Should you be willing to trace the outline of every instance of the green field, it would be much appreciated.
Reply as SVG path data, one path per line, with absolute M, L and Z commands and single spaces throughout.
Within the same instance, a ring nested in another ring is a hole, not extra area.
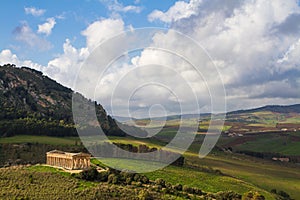
M 80 139 L 77 137 L 58 137 L 40 136 L 22 135 L 16 135 L 18 136 L 8 137 L 1 137 L 0 140 L 0 144 L 4 144 L 8 143 L 12 144 L 29 143 L 37 143 L 55 145 L 73 145 L 80 144 Z
M 191 169 L 186 167 L 180 167 L 170 166 L 163 169 L 153 172 L 145 174 L 151 179 L 154 180 L 158 178 L 162 178 L 168 182 L 172 184 L 180 183 L 186 185 L 193 187 L 197 187 L 209 192 L 227 191 L 231 190 L 242 194 L 248 191 L 257 191 L 264 195 L 268 199 L 274 198 L 269 192 L 265 191 L 259 187 L 253 185 L 239 179 L 233 177 L 227 176 L 218 175 L 216 174 L 199 171 L 195 169 Z
M 264 136 L 257 137 L 256 141 L 249 141 L 244 143 L 244 144 L 236 146 L 237 151 L 238 150 L 246 150 L 256 152 L 270 152 L 279 153 L 283 155 L 295 155 L 299 156 L 300 154 L 300 141 L 292 141 L 290 136 L 289 135 L 285 136 L 281 136 L 266 135 Z
M 300 171 L 298 166 L 292 165 L 284 165 L 281 163 L 275 163 L 271 161 L 267 161 L 250 157 L 239 155 L 235 155 L 217 154 L 215 155 L 210 155 L 203 159 L 199 159 L 194 156 L 187 156 L 187 162 L 191 163 L 194 165 L 205 166 L 209 166 L 218 169 L 222 172 L 226 174 L 237 178 L 248 183 L 267 191 L 271 191 L 272 189 L 283 190 L 289 193 L 292 197 L 296 198 L 300 196 Z

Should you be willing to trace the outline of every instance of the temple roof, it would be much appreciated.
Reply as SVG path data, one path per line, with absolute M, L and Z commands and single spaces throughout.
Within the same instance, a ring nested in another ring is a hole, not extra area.
M 53 150 L 46 153 L 47 154 L 57 154 L 64 155 L 68 155 L 73 157 L 74 156 L 84 156 L 89 157 L 92 155 L 85 153 L 80 152 L 78 153 L 74 153 L 66 152 L 58 150 Z

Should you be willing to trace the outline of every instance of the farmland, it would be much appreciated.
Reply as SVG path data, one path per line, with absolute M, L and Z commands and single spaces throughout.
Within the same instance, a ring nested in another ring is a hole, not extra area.
M 196 187 L 206 192 L 212 193 L 231 190 L 241 194 L 250 191 L 256 191 L 262 194 L 268 199 L 275 199 L 275 195 L 271 191 L 283 191 L 296 199 L 300 194 L 300 167 L 294 163 L 300 155 L 300 133 L 297 129 L 299 125 L 299 115 L 294 113 L 275 113 L 268 111 L 261 111 L 257 112 L 228 114 L 222 133 L 216 146 L 210 154 L 203 159 L 198 159 L 198 153 L 209 125 L 209 119 L 205 115 L 199 123 L 199 132 L 194 134 L 195 140 L 184 155 L 185 159 L 184 167 L 168 166 L 153 172 L 145 173 L 153 182 L 160 177 L 170 184 L 180 183 L 189 187 Z M 0 160 L 17 160 L 21 163 L 31 159 L 32 164 L 45 162 L 45 152 L 52 149 L 59 149 L 67 151 L 86 151 L 78 137 L 56 137 L 25 135 L 16 135 L 18 136 L 0 138 Z M 130 144 L 134 146 L 145 145 L 159 149 L 164 146 L 174 138 L 180 125 L 180 120 L 171 117 L 165 124 L 158 120 L 151 124 L 151 129 L 156 131 L 163 123 L 163 129 L 151 138 L 145 138 L 137 139 L 131 136 L 122 137 L 108 136 L 109 141 L 121 144 Z M 86 192 L 87 197 L 92 197 L 97 189 L 94 183 L 79 181 L 63 173 L 39 167 L 35 168 L 34 173 L 46 173 L 50 180 L 52 176 L 62 176 L 57 179 L 66 179 L 69 188 L 73 188 L 69 195 L 71 196 L 75 194 L 81 195 L 82 190 Z M 125 162 L 117 158 L 102 158 L 102 163 L 94 159 L 93 163 L 103 166 L 107 162 L 121 168 L 127 168 L 138 166 L 142 169 L 154 163 L 141 162 L 137 160 L 129 160 Z M 111 186 L 117 191 L 115 195 L 122 195 L 118 191 L 127 191 L 128 187 L 120 186 L 112 186 L 102 182 L 100 186 L 109 190 Z M 272 156 L 282 157 L 286 156 L 296 159 L 292 162 L 286 163 L 272 161 Z M 184 118 L 182 125 L 187 127 L 195 122 L 196 118 Z M 149 124 L 149 120 L 137 120 L 140 125 Z M 21 174 L 32 173 L 32 170 L 19 169 Z M 11 193 L 16 195 L 18 186 L 14 185 Z M 246 156 L 243 152 L 247 152 L 253 155 L 260 155 L 261 157 Z M 138 189 L 134 189 L 135 192 L 129 191 L 129 195 L 137 195 Z M 86 137 L 86 141 L 96 142 L 91 138 Z M 8 176 L 17 171 L 9 170 Z M 64 188 L 56 188 L 58 193 Z M 44 189 L 46 194 L 52 191 Z

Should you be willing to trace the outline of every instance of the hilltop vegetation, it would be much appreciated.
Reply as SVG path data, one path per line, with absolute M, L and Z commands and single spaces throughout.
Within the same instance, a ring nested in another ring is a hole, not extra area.
M 5 168 L 0 169 L 0 198 L 4 199 L 88 199 L 173 199 L 219 199 L 238 200 L 242 199 L 253 200 L 264 200 L 265 198 L 257 192 L 253 192 L 249 191 L 242 195 L 232 191 L 219 192 L 215 193 L 202 191 L 200 188 L 183 185 L 179 183 L 175 184 L 171 184 L 160 178 L 151 181 L 146 177 L 148 176 L 125 172 L 109 171 L 98 172 L 94 168 L 84 171 L 79 174 L 70 174 L 54 168 L 41 166 L 33 166 L 29 167 Z

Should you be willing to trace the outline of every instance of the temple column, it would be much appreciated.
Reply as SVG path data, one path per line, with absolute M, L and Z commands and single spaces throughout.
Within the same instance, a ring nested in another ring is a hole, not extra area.
M 86 165 L 83 167 L 87 168 L 88 167 L 87 163 L 87 159 L 85 157 L 84 161 L 84 165 Z

